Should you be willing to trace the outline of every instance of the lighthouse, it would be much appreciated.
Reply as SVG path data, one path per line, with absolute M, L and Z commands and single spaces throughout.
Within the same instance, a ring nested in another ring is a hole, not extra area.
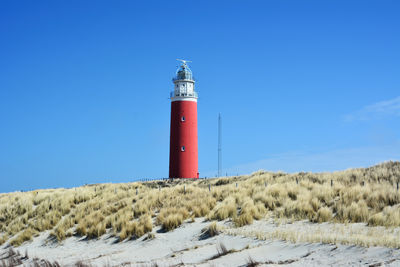
M 197 102 L 198 96 L 195 90 L 195 83 L 192 72 L 188 66 L 188 61 L 184 60 L 180 60 L 181 64 L 176 73 L 176 75 L 172 80 L 174 84 L 174 88 L 170 95 L 171 103 L 170 145 L 169 172 L 169 178 L 199 178 L 198 165 L 198 147 L 197 124 Z

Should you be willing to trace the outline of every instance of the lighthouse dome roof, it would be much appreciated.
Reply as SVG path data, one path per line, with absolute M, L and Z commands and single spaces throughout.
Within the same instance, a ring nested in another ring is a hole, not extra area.
M 176 75 L 173 80 L 194 80 L 192 72 L 186 63 L 184 62 L 179 68 L 176 73 Z

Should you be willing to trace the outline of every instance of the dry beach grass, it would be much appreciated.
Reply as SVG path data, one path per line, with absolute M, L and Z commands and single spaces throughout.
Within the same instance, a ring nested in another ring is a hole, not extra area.
M 14 246 L 18 246 L 39 233 L 48 230 L 59 242 L 72 235 L 97 238 L 109 231 L 121 240 L 139 237 L 153 230 L 154 225 L 160 225 L 165 232 L 177 228 L 186 220 L 196 217 L 205 217 L 209 220 L 224 220 L 230 218 L 236 227 L 248 225 L 261 218 L 283 219 L 292 221 L 307 220 L 315 224 L 327 222 L 334 223 L 366 223 L 370 229 L 374 229 L 376 238 L 381 234 L 390 235 L 390 230 L 400 226 L 400 193 L 396 187 L 400 179 L 400 162 L 387 162 L 370 168 L 354 169 L 330 173 L 299 173 L 291 174 L 260 171 L 244 176 L 193 181 L 187 180 L 140 182 L 117 184 L 99 184 L 67 189 L 52 189 L 0 194 L 0 244 L 8 242 Z M 297 241 L 325 241 L 321 238 L 295 237 L 289 233 L 264 234 L 260 233 L 250 233 L 259 238 L 278 238 Z M 346 240 L 327 238 L 326 242 L 348 242 L 363 245 L 376 245 L 371 238 L 366 235 L 367 242 Z M 378 244 L 393 247 L 400 247 L 400 238 L 383 241 Z M 212 226 L 213 231 L 217 231 L 216 226 Z M 362 232 L 357 238 L 362 240 Z

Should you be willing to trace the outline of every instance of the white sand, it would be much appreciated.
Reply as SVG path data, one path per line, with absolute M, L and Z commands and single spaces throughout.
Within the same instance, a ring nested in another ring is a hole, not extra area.
M 274 240 L 259 240 L 249 237 L 245 237 L 238 235 L 230 235 L 225 233 L 203 240 L 199 240 L 201 229 L 210 224 L 198 218 L 194 223 L 187 222 L 173 231 L 165 233 L 158 233 L 159 228 L 154 229 L 155 238 L 151 240 L 144 240 L 146 236 L 136 240 L 132 240 L 116 243 L 116 238 L 105 234 L 100 240 L 87 240 L 83 238 L 71 237 L 59 244 L 48 239 L 48 231 L 37 237 L 31 242 L 26 242 L 17 249 L 23 256 L 27 249 L 30 259 L 35 257 L 52 261 L 57 261 L 64 266 L 72 265 L 80 260 L 90 263 L 94 266 L 113 265 L 138 266 L 151 266 L 152 263 L 156 263 L 160 266 L 167 266 L 183 264 L 190 266 L 245 266 L 250 257 L 254 260 L 269 266 L 277 265 L 282 266 L 367 266 L 372 264 L 381 263 L 385 266 L 400 266 L 400 250 L 391 248 L 377 247 L 366 248 L 358 246 L 325 244 L 319 243 L 300 243 L 296 244 L 284 241 Z M 295 224 L 283 224 L 278 226 L 268 221 L 255 221 L 253 225 L 240 228 L 246 232 L 263 231 L 268 232 L 280 227 L 296 227 L 300 232 L 304 228 L 309 228 L 310 224 L 303 222 Z M 217 247 L 219 242 L 224 244 L 228 250 L 234 249 L 236 251 L 218 257 Z M 229 227 L 229 222 L 220 222 L 219 224 Z M 0 247 L 0 253 L 5 250 L 6 244 Z

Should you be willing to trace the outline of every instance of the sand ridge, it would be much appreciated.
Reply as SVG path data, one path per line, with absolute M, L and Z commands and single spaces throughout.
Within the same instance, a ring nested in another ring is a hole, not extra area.
M 310 227 L 307 222 L 285 223 L 277 224 L 270 220 L 255 221 L 253 225 L 239 228 L 234 228 L 231 221 L 227 220 L 218 223 L 222 233 L 216 236 L 203 239 L 201 237 L 202 229 L 211 223 L 203 218 L 197 218 L 194 222 L 186 221 L 181 227 L 169 232 L 162 232 L 160 228 L 155 228 L 153 232 L 155 237 L 148 240 L 146 235 L 136 240 L 126 240 L 122 242 L 116 242 L 116 238 L 109 233 L 98 239 L 88 240 L 81 237 L 71 237 L 59 243 L 49 238 L 49 231 L 42 233 L 32 241 L 25 243 L 17 249 L 22 255 L 27 251 L 31 259 L 35 257 L 52 261 L 56 261 L 63 266 L 72 266 L 79 260 L 95 266 L 150 266 L 154 264 L 161 266 L 246 266 L 253 260 L 261 265 L 298 266 L 355 266 L 381 264 L 388 266 L 400 266 L 400 249 L 380 247 L 365 247 L 353 245 L 342 245 L 326 244 L 318 242 L 314 243 L 301 242 L 297 243 L 273 239 L 262 240 L 252 237 L 248 233 L 252 231 L 265 232 L 296 227 L 300 230 Z M 221 245 L 226 247 L 227 253 L 219 253 Z M 5 252 L 6 245 L 0 246 L 0 252 Z M 238 233 L 230 234 L 233 230 L 242 231 L 243 235 Z M 352 227 L 363 227 L 358 224 Z M 329 229 L 336 226 L 325 226 Z

